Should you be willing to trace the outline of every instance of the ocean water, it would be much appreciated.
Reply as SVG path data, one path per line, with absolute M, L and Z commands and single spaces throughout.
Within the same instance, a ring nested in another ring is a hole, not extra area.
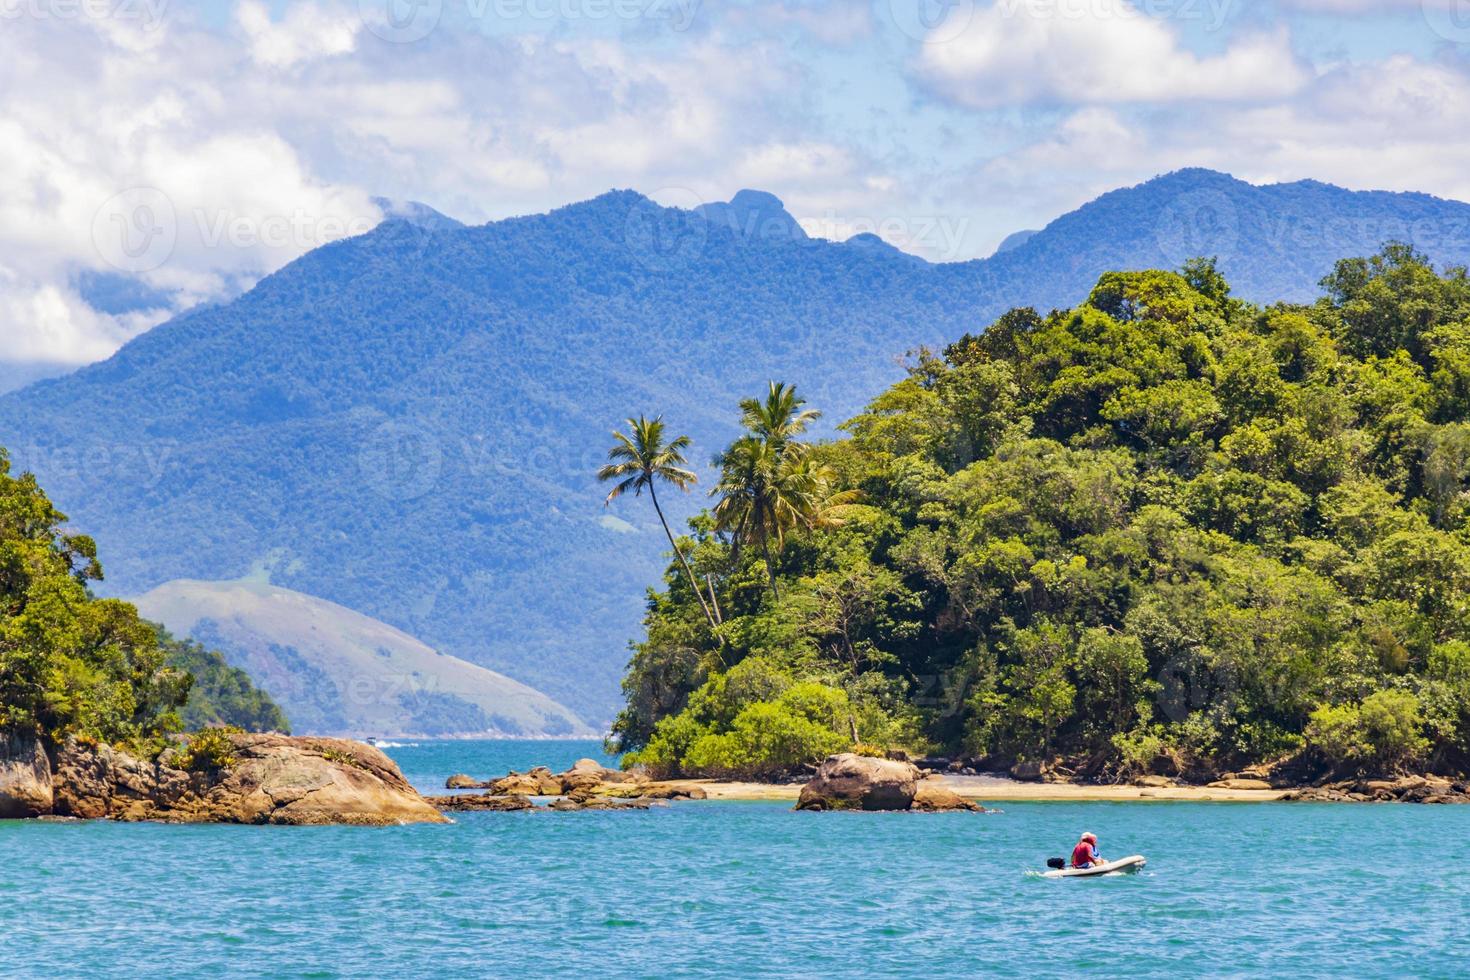
M 189 976 L 306 977 L 900 975 L 1465 975 L 1470 882 L 1463 851 L 1470 834 L 1470 808 L 1200 803 L 1005 804 L 1003 814 L 808 814 L 770 803 L 698 802 L 641 812 L 464 814 L 453 825 L 376 829 L 0 822 L 0 977 Z M 598 750 L 592 742 L 437 742 L 387 747 L 415 783 L 432 791 L 453 771 L 485 776 L 546 761 L 557 769 Z M 1098 832 L 1104 855 L 1146 854 L 1149 868 L 1137 876 L 1065 881 L 1038 879 L 1048 856 L 1064 854 L 1084 829 Z

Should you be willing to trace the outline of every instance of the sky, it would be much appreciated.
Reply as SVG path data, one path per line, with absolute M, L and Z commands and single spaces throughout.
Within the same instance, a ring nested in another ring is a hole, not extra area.
M 546 210 L 624 187 L 681 208 L 728 198 L 745 187 L 775 192 L 810 233 L 839 240 L 867 230 L 935 262 L 987 256 L 1010 231 L 1039 227 L 1105 191 L 1187 166 L 1209 166 L 1257 183 L 1313 178 L 1356 189 L 1417 190 L 1470 201 L 1470 0 L 566 0 L 0 0 L 0 355 L 0 363 L 91 363 L 181 309 L 231 296 L 315 246 L 371 228 L 382 216 L 374 197 L 421 201 L 470 224 Z

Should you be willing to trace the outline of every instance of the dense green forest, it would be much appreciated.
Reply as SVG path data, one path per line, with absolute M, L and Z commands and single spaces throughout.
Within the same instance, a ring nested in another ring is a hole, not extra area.
M 1044 314 L 1020 308 L 939 353 L 918 352 L 906 377 L 843 426 L 848 439 L 810 444 L 800 439 L 811 413 L 786 387 L 740 406 L 747 435 L 719 456 L 715 508 L 692 522 L 660 592 L 652 592 L 613 737 L 635 763 L 668 773 L 767 776 L 843 747 L 966 755 L 990 766 L 1037 760 L 1086 778 L 1115 779 L 1147 771 L 1198 778 L 1256 763 L 1285 761 L 1318 769 L 1466 768 L 1470 723 L 1470 282 L 1463 267 L 1438 272 L 1409 246 L 1391 245 L 1372 258 L 1339 261 L 1315 303 L 1257 306 L 1234 299 L 1213 261 L 1193 260 L 1180 272 L 1108 273 L 1080 307 Z M 661 431 L 662 467 L 688 471 Z
M 239 672 L 230 670 L 218 656 L 189 643 L 179 643 L 143 620 L 129 603 L 92 596 L 88 584 L 103 578 L 93 539 L 64 532 L 65 516 L 55 508 L 30 474 L 12 476 L 8 457 L 0 449 L 0 731 L 20 731 L 58 740 L 73 735 L 134 746 L 162 746 L 161 738 L 185 726 L 225 723 L 246 727 L 285 727 L 280 711 Z
M 187 699 L 180 709 L 180 718 L 184 729 L 193 730 L 214 726 L 233 726 L 249 731 L 290 733 L 290 723 L 282 710 L 266 692 L 256 687 L 247 672 L 229 665 L 222 654 L 191 639 L 176 639 L 160 626 L 155 626 L 169 667 L 187 672 L 193 679 Z

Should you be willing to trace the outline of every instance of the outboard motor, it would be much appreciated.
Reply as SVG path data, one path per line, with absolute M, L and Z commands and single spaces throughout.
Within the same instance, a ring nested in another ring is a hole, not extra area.
M 1066 865 L 1066 860 L 1063 858 L 1051 858 L 1047 860 L 1047 865 L 1050 869 L 1061 870 L 1065 869 Z

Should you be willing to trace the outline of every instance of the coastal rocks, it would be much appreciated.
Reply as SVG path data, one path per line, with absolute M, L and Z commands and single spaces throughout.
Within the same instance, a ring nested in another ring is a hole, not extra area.
M 446 780 L 445 789 L 475 789 L 486 788 L 484 784 L 475 780 L 467 774 L 456 774 L 451 776 Z
M 1263 779 L 1239 777 L 1233 777 L 1215 781 L 1208 783 L 1208 788 L 1236 790 L 1273 790 L 1271 783 Z
M 493 794 L 521 794 L 535 796 L 549 796 L 560 795 L 564 790 L 562 777 L 552 773 L 548 767 L 538 766 L 524 774 L 513 772 L 502 778 L 481 785 L 488 787 Z
M 1393 802 L 1435 804 L 1470 804 L 1470 783 L 1453 781 L 1439 776 L 1407 776 L 1396 779 L 1366 779 L 1343 781 L 1299 789 L 1284 795 L 1282 800 L 1294 802 Z
M 106 745 L 90 746 L 71 739 L 59 749 L 53 783 L 55 813 L 66 816 L 196 823 L 201 822 L 310 825 L 339 824 L 375 826 L 446 821 L 405 781 L 394 762 L 375 748 L 350 740 L 240 734 L 230 736 L 232 759 L 216 772 L 188 772 L 168 765 L 173 756 L 167 752 L 156 761 L 144 761 Z
M 943 812 L 960 811 L 985 812 L 985 808 L 981 805 L 965 799 L 953 791 L 933 780 L 926 779 L 918 784 L 911 806 L 911 810 L 925 812 Z
M 641 784 L 632 788 L 620 788 L 610 795 L 634 794 L 639 798 L 650 800 L 708 800 L 708 793 L 702 787 L 682 784 Z
M 429 797 L 428 802 L 442 812 L 511 812 L 537 809 L 529 796 L 523 795 L 500 796 L 484 794 L 459 794 L 461 795 Z
M 0 734 L 0 819 L 40 817 L 51 814 L 53 806 L 52 774 L 49 760 L 39 740 L 32 736 L 18 733 Z
M 1132 784 L 1150 789 L 1168 788 L 1176 785 L 1176 781 L 1170 777 L 1158 775 L 1145 775 L 1134 779 Z
M 654 805 L 654 801 L 642 798 L 634 799 L 617 799 L 587 795 L 573 795 L 552 800 L 548 806 L 551 810 L 567 812 L 582 811 L 646 810 Z
M 849 809 L 872 810 L 908 810 L 913 803 L 921 773 L 917 767 L 910 763 L 844 753 L 829 757 L 822 763 L 813 779 L 803 787 L 796 808 L 800 810 L 828 810 Z
M 1047 774 L 1047 768 L 1042 762 L 1034 760 L 1016 762 L 1009 770 L 1010 777 L 1015 780 L 1029 782 L 1040 782 L 1044 780 Z

